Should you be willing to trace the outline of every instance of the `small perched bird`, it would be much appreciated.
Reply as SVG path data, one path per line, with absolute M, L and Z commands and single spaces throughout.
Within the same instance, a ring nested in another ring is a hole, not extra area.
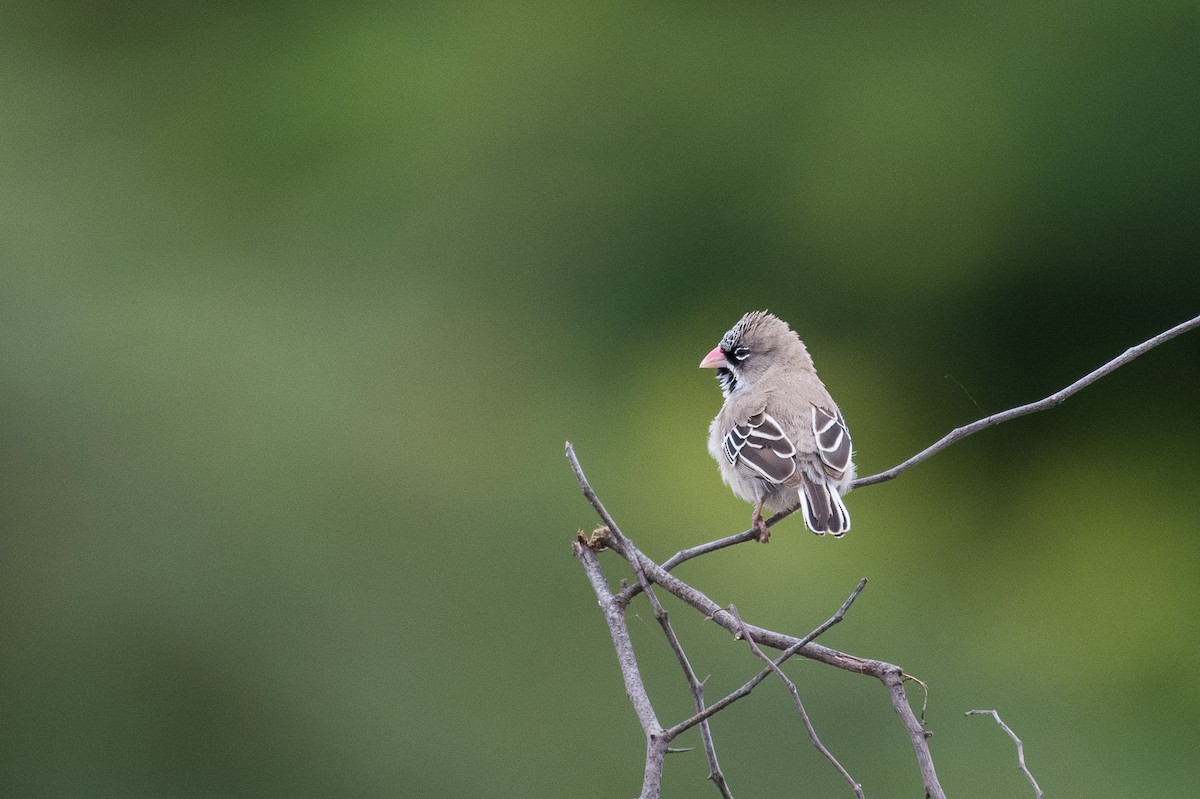
M 763 519 L 762 508 L 777 512 L 801 507 L 806 527 L 816 534 L 844 535 L 850 528 L 850 517 L 841 497 L 854 479 L 851 438 L 841 413 L 818 376 L 805 345 L 785 322 L 765 311 L 752 311 L 741 318 L 700 362 L 700 368 L 714 368 L 725 402 L 710 426 L 708 449 L 720 468 L 722 478 L 739 497 L 755 505 L 751 523 L 762 543 L 769 539 L 769 530 Z

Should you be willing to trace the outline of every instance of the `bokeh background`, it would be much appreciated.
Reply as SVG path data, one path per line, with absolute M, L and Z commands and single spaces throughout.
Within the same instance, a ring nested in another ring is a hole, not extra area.
M 4 3 L 0 12 L 0 795 L 16 797 L 610 797 L 636 794 L 644 749 L 594 597 L 568 547 L 576 530 L 595 525 L 561 454 L 568 438 L 622 527 L 653 557 L 745 528 L 750 511 L 721 485 L 703 442 L 721 397 L 699 359 L 746 309 L 768 307 L 799 329 L 853 429 L 862 475 L 893 466 L 957 425 L 1055 391 L 1133 344 L 1200 312 L 1200 11 L 1194 2 L 640 4 L 579 3 Z M 1029 764 L 1049 796 L 1193 796 L 1200 781 L 1200 689 L 1189 667 L 1200 655 L 1200 410 L 1200 332 L 1159 348 L 1052 411 L 983 432 L 890 483 L 851 494 L 854 532 L 841 541 L 814 538 L 789 519 L 766 546 L 744 545 L 683 566 L 680 575 L 760 625 L 803 633 L 830 614 L 862 575 L 872 583 L 827 645 L 897 663 L 928 683 L 933 755 L 951 796 L 1026 797 L 1011 741 L 968 708 L 995 707 L 1025 740 Z M 878 683 L 798 662 L 791 668 L 822 737 L 873 797 L 920 795 L 911 749 Z M 722 763 L 737 797 L 850 795 L 807 742 L 783 687 L 771 681 L 714 723 Z M 758 664 L 714 626 L 671 604 L 680 634 L 714 698 L 747 680 Z M 644 605 L 631 621 L 662 719 L 686 713 L 687 693 Z M 667 796 L 714 796 L 699 750 L 667 762 Z

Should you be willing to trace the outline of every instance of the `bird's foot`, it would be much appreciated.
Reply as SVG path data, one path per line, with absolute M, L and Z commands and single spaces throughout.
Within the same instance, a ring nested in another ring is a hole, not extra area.
M 761 543 L 768 543 L 770 536 L 770 531 L 761 513 L 761 509 L 756 509 L 752 519 L 752 528 L 757 534 L 757 541 Z

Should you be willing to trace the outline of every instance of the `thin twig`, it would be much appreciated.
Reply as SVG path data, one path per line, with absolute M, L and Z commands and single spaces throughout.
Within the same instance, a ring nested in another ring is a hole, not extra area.
M 708 779 L 713 782 L 718 791 L 724 799 L 733 799 L 732 793 L 719 764 L 709 723 L 707 719 L 700 724 L 699 730 L 703 747 L 709 763 L 709 770 Z M 673 648 L 679 658 L 687 680 L 692 691 L 694 706 L 698 713 L 705 711 L 704 688 L 704 681 L 699 680 L 683 653 L 682 648 L 676 643 Z
M 729 612 L 743 629 L 742 636 L 755 656 L 767 664 L 768 669 L 776 674 L 785 684 L 793 699 L 812 744 L 834 767 L 850 786 L 857 799 L 865 799 L 861 786 L 849 773 L 821 741 L 802 702 L 796 685 L 782 670 L 778 664 L 772 661 L 754 641 L 735 606 L 730 603 Z
M 759 537 L 759 531 L 752 528 L 740 533 L 695 546 L 678 552 L 662 564 L 662 568 L 668 572 L 687 560 L 728 547 L 744 543 L 753 540 L 757 541 Z M 623 601 L 628 602 L 642 590 L 641 585 L 626 586 L 618 595 Z M 771 526 L 790 515 L 793 511 L 785 511 L 773 515 L 765 521 L 766 525 Z
M 967 710 L 964 715 L 991 715 L 1000 727 L 1016 744 L 1019 768 L 1034 790 L 1036 799 L 1042 799 L 1044 793 L 1026 765 L 1024 757 L 1023 743 L 1014 732 L 1000 717 L 996 709 L 990 710 Z
M 758 531 L 749 529 L 740 533 L 695 546 L 678 552 L 662 564 L 663 568 L 670 571 L 680 564 L 695 557 L 706 554 L 731 546 L 743 543 L 758 538 Z M 769 525 L 772 520 L 768 520 Z
M 608 533 L 619 547 L 632 547 L 629 541 L 623 534 L 613 518 L 608 512 L 588 481 L 574 452 L 573 446 L 569 440 L 566 444 L 566 454 L 582 491 L 604 523 L 607 528 Z M 628 559 L 635 573 L 642 590 L 649 590 L 649 584 L 638 559 Z
M 750 694 L 771 672 L 771 668 L 765 668 L 736 690 L 711 705 L 706 709 L 666 730 L 664 734 L 673 737 L 685 731 L 696 724 L 701 723 L 738 700 Z M 866 586 L 867 580 L 863 578 L 837 612 L 803 638 L 797 639 L 787 647 L 779 647 L 783 651 L 775 658 L 774 665 L 779 666 L 795 654 L 799 653 L 819 636 L 836 624 L 842 621 L 847 610 Z M 711 617 L 737 637 L 748 637 L 753 641 L 763 636 L 756 634 L 762 630 L 746 623 L 723 608 L 719 608 Z M 723 614 L 730 617 L 730 621 L 723 623 L 717 618 L 717 614 Z
M 984 429 L 1023 416 L 1055 407 L 1079 391 L 1159 345 L 1193 329 L 1200 327 L 1199 315 L 1126 350 L 1123 354 L 1109 361 L 1068 386 L 1043 399 L 991 415 L 955 429 L 933 444 L 895 467 L 874 475 L 859 478 L 853 482 L 852 487 L 859 488 L 891 480 L 903 472 L 929 458 L 965 437 Z

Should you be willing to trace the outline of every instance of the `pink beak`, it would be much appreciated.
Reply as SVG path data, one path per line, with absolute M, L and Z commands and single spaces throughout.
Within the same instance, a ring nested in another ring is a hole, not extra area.
M 699 368 L 729 368 L 730 365 L 720 347 L 721 346 L 717 346 L 703 358 L 699 365 Z

